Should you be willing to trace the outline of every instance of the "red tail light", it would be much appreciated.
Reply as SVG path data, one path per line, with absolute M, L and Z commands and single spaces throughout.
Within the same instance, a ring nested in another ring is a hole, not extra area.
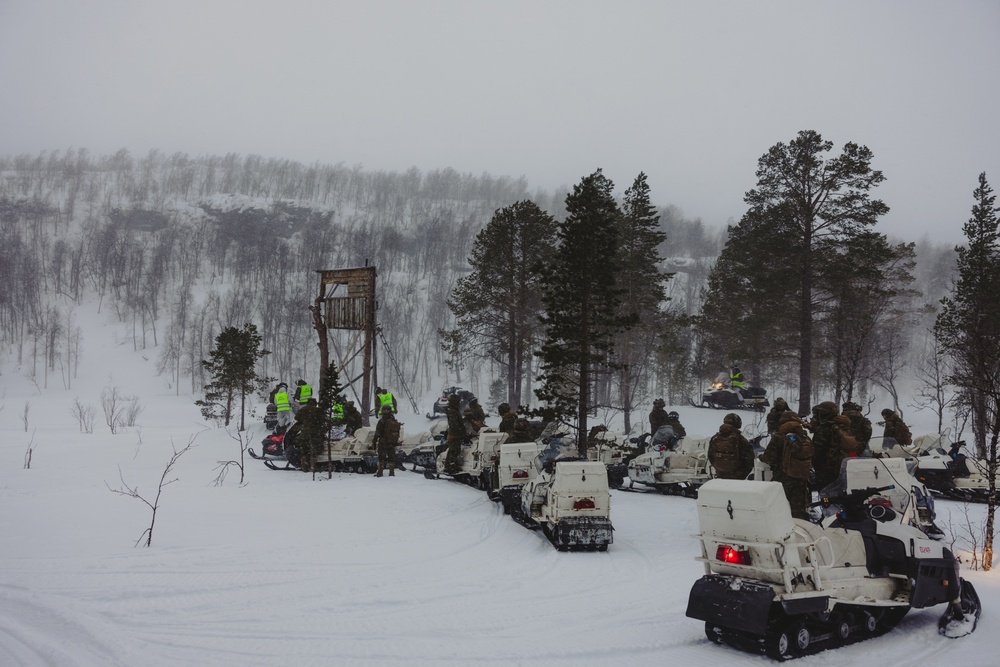
M 716 554 L 716 559 L 725 563 L 741 565 L 751 565 L 750 550 L 742 549 L 738 549 L 728 545 L 719 545 Z
M 574 502 L 573 508 L 574 510 L 593 509 L 595 508 L 595 504 L 592 498 L 582 498 Z
M 523 479 L 528 477 L 528 474 L 526 470 L 517 470 L 513 472 L 512 477 L 515 479 Z

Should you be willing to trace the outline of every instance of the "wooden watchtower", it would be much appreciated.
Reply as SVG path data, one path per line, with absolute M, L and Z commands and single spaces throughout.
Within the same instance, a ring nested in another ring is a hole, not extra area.
M 317 270 L 320 275 L 319 293 L 311 308 L 314 326 L 318 336 L 322 370 L 330 365 L 330 345 L 332 341 L 338 369 L 344 385 L 352 391 L 363 416 L 363 423 L 368 426 L 374 388 L 377 384 L 377 360 L 375 348 L 376 318 L 376 303 L 375 299 L 376 267 L 365 266 L 360 268 L 324 270 Z M 331 337 L 331 330 L 343 330 L 356 332 L 346 338 L 346 343 L 339 337 Z M 361 392 L 359 397 L 357 389 L 357 380 L 361 380 Z

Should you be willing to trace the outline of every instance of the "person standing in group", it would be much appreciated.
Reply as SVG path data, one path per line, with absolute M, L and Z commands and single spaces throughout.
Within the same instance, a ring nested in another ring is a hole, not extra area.
M 394 413 L 398 411 L 397 401 L 390 391 L 381 387 L 376 387 L 375 393 L 377 414 L 382 414 L 382 408 L 388 405 Z
M 813 418 L 810 424 L 814 449 L 812 465 L 815 472 L 816 489 L 821 491 L 839 478 L 842 460 L 850 456 L 856 456 L 856 441 L 850 430 L 850 420 L 840 415 L 837 405 L 831 401 L 824 401 L 813 407 Z
M 811 500 L 811 494 L 808 483 L 812 470 L 813 445 L 805 430 L 802 420 L 795 412 L 788 410 L 780 417 L 778 430 L 771 437 L 767 447 L 760 457 L 761 461 L 769 465 L 772 471 L 772 480 L 781 483 L 793 517 L 808 520 L 807 508 Z
M 880 411 L 883 419 L 879 424 L 884 426 L 884 430 L 883 437 L 886 442 L 885 447 L 890 446 L 888 442 L 891 439 L 901 446 L 908 446 L 912 444 L 912 436 L 908 427 L 898 414 L 892 410 L 887 408 Z
M 659 428 L 669 424 L 669 416 L 665 409 L 665 402 L 663 398 L 658 398 L 653 401 L 653 408 L 649 414 L 650 436 L 655 435 Z
M 873 432 L 871 421 L 862 415 L 862 407 L 856 403 L 849 401 L 842 404 L 842 415 L 848 418 L 851 423 L 851 430 L 855 438 L 857 445 L 857 456 L 862 457 L 870 457 L 871 453 L 869 447 L 869 443 Z
M 746 479 L 753 469 L 754 455 L 753 449 L 749 442 L 741 432 L 742 421 L 740 417 L 734 413 L 729 413 L 724 418 L 723 423 L 716 434 L 710 438 L 708 450 L 708 460 L 715 469 L 715 477 L 723 479 Z
M 513 429 L 517 417 L 516 413 L 512 411 L 510 406 L 507 402 L 499 404 L 498 409 L 498 413 L 501 418 L 500 424 L 498 428 L 499 432 L 504 433 L 510 433 Z
M 375 477 L 383 477 L 383 472 L 387 467 L 389 476 L 394 476 L 396 449 L 400 439 L 401 425 L 396 419 L 390 405 L 382 407 L 381 416 L 375 428 L 374 441 L 378 455 L 378 466 Z
M 298 449 L 302 462 L 302 470 L 311 470 L 317 454 L 324 443 L 326 436 L 326 426 L 324 417 L 315 398 L 311 398 L 295 414 L 295 422 L 297 433 L 295 440 L 295 445 Z M 285 414 L 291 414 L 290 410 Z
M 293 413 L 297 413 L 299 409 L 307 404 L 310 397 L 312 397 L 312 387 L 302 379 L 299 379 L 296 384 L 296 389 L 294 389 L 292 407 Z
M 290 397 L 287 391 L 287 385 L 281 381 L 272 393 L 272 401 L 276 408 L 278 420 L 278 429 L 284 433 L 292 422 L 292 416 L 293 416 Z
M 768 414 L 766 419 L 767 423 L 767 429 L 768 433 L 773 435 L 778 430 L 780 419 L 784 412 L 789 410 L 789 407 L 784 398 L 779 397 L 775 401 L 773 406 Z
M 456 393 L 449 396 L 446 411 L 447 422 L 448 426 L 446 439 L 447 449 L 444 472 L 448 474 L 456 474 L 461 468 L 461 448 L 466 435 L 466 427 L 460 409 L 460 398 Z

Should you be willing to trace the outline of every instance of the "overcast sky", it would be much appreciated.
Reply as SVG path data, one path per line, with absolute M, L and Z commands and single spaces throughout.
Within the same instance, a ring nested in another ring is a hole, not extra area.
M 679 206 L 686 216 L 717 226 L 744 213 L 743 194 L 755 185 L 757 160 L 773 145 L 812 128 L 839 147 L 850 140 L 870 147 L 887 180 L 876 192 L 892 209 L 879 228 L 906 239 L 959 242 L 981 171 L 1000 192 L 1000 12 L 999 0 L 905 0 L 824 2 L 507 0 L 356 0 L 0 0 L 0 155 L 84 147 L 99 156 L 125 148 L 138 158 L 151 149 L 194 156 L 233 153 L 390 170 L 453 168 L 464 173 L 525 176 L 533 189 L 570 186 L 600 166 L 621 193 L 641 170 L 647 173 L 655 204 Z

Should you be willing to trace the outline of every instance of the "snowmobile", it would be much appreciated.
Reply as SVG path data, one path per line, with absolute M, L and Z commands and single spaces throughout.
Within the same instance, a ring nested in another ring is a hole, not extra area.
M 335 427 L 327 441 L 316 454 L 314 463 L 317 470 L 326 470 L 331 468 L 335 472 L 352 472 L 366 474 L 375 472 L 378 465 L 378 455 L 374 447 L 375 428 L 363 426 L 355 431 L 354 436 L 347 436 L 344 427 Z
M 715 479 L 702 486 L 697 497 L 701 552 L 705 573 L 691 589 L 686 616 L 703 621 L 708 640 L 783 660 L 834 648 L 888 632 L 911 610 L 947 603 L 947 609 L 939 621 L 939 631 L 950 638 L 972 633 L 980 614 L 980 601 L 973 586 L 959 577 L 959 564 L 934 523 L 933 500 L 924 485 L 910 475 L 903 459 L 847 458 L 843 463 L 839 480 L 822 491 L 816 506 L 828 509 L 820 523 L 793 518 L 780 483 Z
M 628 473 L 628 464 L 639 453 L 636 449 L 627 445 L 623 435 L 609 431 L 603 431 L 594 436 L 595 443 L 589 445 L 587 451 L 587 459 L 593 461 L 599 461 L 606 464 L 609 484 L 610 488 L 621 488 L 624 484 L 624 480 Z
M 317 451 L 314 461 L 316 471 L 331 469 L 336 472 L 346 472 L 367 473 L 374 472 L 377 467 L 377 455 L 372 448 L 374 437 L 374 429 L 363 427 L 357 430 L 354 436 L 347 436 L 343 426 L 333 428 L 324 445 Z M 302 467 L 302 453 L 296 445 L 298 434 L 298 426 L 294 423 L 284 435 L 281 444 L 283 450 L 280 455 L 268 456 L 268 447 L 265 443 L 265 456 L 258 456 L 250 450 L 250 456 L 264 460 L 265 465 L 274 470 L 294 470 Z M 278 464 L 284 460 L 284 465 Z
M 553 438 L 535 459 L 537 475 L 522 488 L 520 506 L 511 509 L 511 515 L 517 522 L 531 529 L 540 529 L 558 550 L 592 550 L 605 551 L 613 541 L 613 529 L 610 519 L 610 495 L 605 464 L 595 461 L 585 461 L 572 456 L 566 457 L 566 451 L 576 451 L 576 443 L 569 438 Z
M 496 479 L 495 485 L 496 495 L 502 506 L 505 514 L 510 514 L 513 508 L 519 507 L 523 486 L 529 482 L 535 475 L 536 471 L 534 460 L 545 446 L 538 442 L 504 444 L 500 446 L 500 452 L 498 461 L 494 468 Z
M 457 394 L 460 399 L 460 413 L 463 413 L 475 395 L 470 391 L 457 386 L 452 386 L 443 389 L 441 395 L 436 401 L 431 412 L 425 416 L 429 419 L 436 419 L 445 417 L 447 412 L 448 400 L 452 394 Z
M 989 474 L 985 463 L 964 453 L 965 441 L 952 442 L 948 433 L 923 435 L 915 438 L 911 446 L 902 446 L 892 439 L 872 438 L 869 444 L 875 457 L 911 458 L 915 461 L 914 476 L 933 492 L 946 498 L 967 502 L 987 502 L 989 490 Z M 996 486 L 1000 486 L 1000 474 L 998 474 Z
M 695 497 L 699 487 L 711 478 L 708 468 L 708 438 L 687 436 L 679 439 L 675 436 L 672 426 L 667 425 L 659 428 L 652 438 L 648 451 L 635 457 L 628 464 L 629 489 L 634 489 L 635 483 L 649 486 L 665 494 Z M 638 441 L 641 447 L 648 434 Z
M 689 399 L 690 404 L 695 407 L 731 410 L 743 409 L 763 412 L 770 404 L 766 396 L 766 390 L 758 387 L 740 388 L 731 387 L 720 381 L 716 381 L 703 394 L 700 405 Z
M 286 461 L 289 453 L 289 449 L 293 449 L 292 458 L 297 461 L 297 457 L 293 447 L 291 447 L 294 436 L 289 439 L 286 447 L 286 433 L 283 431 L 268 433 L 261 441 L 261 454 L 257 454 L 253 448 L 248 448 L 247 452 L 252 458 L 265 461 L 266 465 L 272 468 L 276 466 L 266 462 Z M 285 467 L 289 467 L 287 463 Z
M 274 431 L 278 424 L 278 418 L 276 405 L 272 402 L 269 402 L 266 407 L 265 414 L 263 420 L 265 428 Z
M 433 424 L 429 431 L 422 432 L 413 438 L 403 437 L 400 447 L 402 460 L 410 463 L 414 472 L 419 467 L 426 471 L 436 471 L 438 454 L 444 450 L 444 442 L 447 426 L 445 422 L 440 421 Z
M 454 473 L 446 473 L 447 446 L 437 455 L 435 471 L 425 469 L 425 477 L 431 479 L 445 476 L 479 489 L 488 490 L 492 468 L 498 459 L 500 446 L 507 440 L 508 434 L 483 428 L 477 434 L 466 438 L 461 447 L 461 461 L 459 471 Z

